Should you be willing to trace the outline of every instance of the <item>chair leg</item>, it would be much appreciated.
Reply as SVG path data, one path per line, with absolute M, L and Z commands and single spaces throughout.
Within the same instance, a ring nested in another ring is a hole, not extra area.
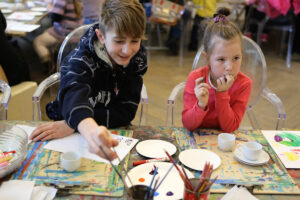
M 285 42 L 287 31 L 284 30 L 282 34 L 281 42 L 280 49 L 280 56 L 282 56 L 285 43 Z
M 291 56 L 293 47 L 293 43 L 295 34 L 295 30 L 294 32 L 295 29 L 293 25 L 289 28 L 289 35 L 288 48 L 287 53 L 286 64 L 289 69 L 291 66 Z
M 261 128 L 254 114 L 253 109 L 248 107 L 246 113 L 247 111 L 247 115 L 252 127 L 253 127 L 253 129 L 257 130 L 261 130 Z

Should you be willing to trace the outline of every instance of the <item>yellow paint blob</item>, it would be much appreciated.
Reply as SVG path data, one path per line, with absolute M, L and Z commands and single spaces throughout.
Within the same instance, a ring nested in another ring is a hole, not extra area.
M 300 157 L 292 152 L 284 152 L 284 153 L 288 158 L 289 160 L 294 161 L 298 160 L 299 158 Z

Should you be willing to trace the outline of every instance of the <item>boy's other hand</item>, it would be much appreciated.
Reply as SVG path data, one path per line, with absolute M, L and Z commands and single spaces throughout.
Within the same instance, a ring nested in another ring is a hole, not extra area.
M 209 96 L 209 92 L 210 86 L 206 83 L 204 81 L 205 77 L 201 77 L 195 80 L 195 86 L 194 91 L 196 96 L 198 100 L 198 106 L 204 110 L 206 110 L 205 109 L 207 105 Z
M 232 85 L 235 79 L 234 78 L 232 75 L 226 75 L 224 76 L 223 76 L 218 79 L 217 80 L 217 87 L 216 91 L 219 92 L 223 92 L 228 90 Z
M 29 138 L 30 140 L 37 141 L 45 141 L 57 138 L 60 138 L 65 137 L 74 133 L 74 129 L 70 128 L 65 122 L 63 119 L 62 121 L 48 122 L 50 123 L 43 124 L 38 126 L 32 133 Z

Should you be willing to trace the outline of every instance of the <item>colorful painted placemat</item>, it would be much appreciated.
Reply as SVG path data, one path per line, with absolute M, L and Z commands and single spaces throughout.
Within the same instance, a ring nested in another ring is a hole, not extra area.
M 217 154 L 221 157 L 222 161 L 221 165 L 214 171 L 212 177 L 218 176 L 218 179 L 211 189 L 211 193 L 226 193 L 231 187 L 229 186 L 236 184 L 249 186 L 249 188 L 253 188 L 253 193 L 258 194 L 300 194 L 300 191 L 281 163 L 272 149 L 268 144 L 261 132 L 257 131 L 239 130 L 235 132 L 237 143 L 242 143 L 248 141 L 258 141 L 264 146 L 264 150 L 269 153 L 271 159 L 267 164 L 260 166 L 249 166 L 238 162 L 234 157 L 233 152 L 223 152 L 218 149 L 217 140 L 217 136 L 220 132 L 213 130 L 199 130 L 194 132 L 190 132 L 182 128 L 175 128 L 173 134 L 175 135 L 180 151 L 187 149 L 200 148 L 209 150 Z
M 282 131 L 270 130 L 262 130 L 262 132 L 264 136 L 282 162 L 286 168 L 299 169 L 300 169 L 300 131 L 292 131 L 286 130 Z
M 53 184 L 60 188 L 69 187 L 68 193 L 71 194 L 97 195 L 106 196 L 123 196 L 124 186 L 121 180 L 109 164 L 94 161 L 82 158 L 81 165 L 77 171 L 72 173 L 64 171 L 60 164 L 60 152 L 44 149 L 43 146 L 47 143 L 38 142 L 30 145 L 27 156 L 21 167 L 19 168 L 17 172 L 12 175 L 11 179 L 35 180 L 37 185 L 47 184 L 45 185 Z M 134 131 L 124 130 L 111 130 L 112 133 L 128 137 L 132 137 Z M 127 168 L 129 154 L 118 167 L 118 171 L 122 171 L 121 168 Z

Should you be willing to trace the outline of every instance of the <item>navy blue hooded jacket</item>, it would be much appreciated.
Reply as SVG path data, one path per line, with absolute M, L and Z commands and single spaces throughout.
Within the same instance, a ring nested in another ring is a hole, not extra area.
M 65 119 L 68 125 L 76 130 L 80 121 L 91 116 L 99 125 L 103 125 L 112 128 L 128 125 L 134 119 L 140 100 L 140 96 L 143 83 L 142 75 L 144 75 L 147 70 L 146 50 L 141 46 L 136 55 L 132 58 L 127 66 L 121 66 L 113 67 L 110 61 L 106 50 L 98 41 L 95 29 L 98 28 L 98 23 L 89 29 L 80 40 L 78 45 L 63 61 L 61 67 L 61 76 L 60 85 L 56 101 L 52 102 L 47 105 L 47 113 L 50 118 L 56 120 Z M 98 49 L 96 54 L 95 45 Z

